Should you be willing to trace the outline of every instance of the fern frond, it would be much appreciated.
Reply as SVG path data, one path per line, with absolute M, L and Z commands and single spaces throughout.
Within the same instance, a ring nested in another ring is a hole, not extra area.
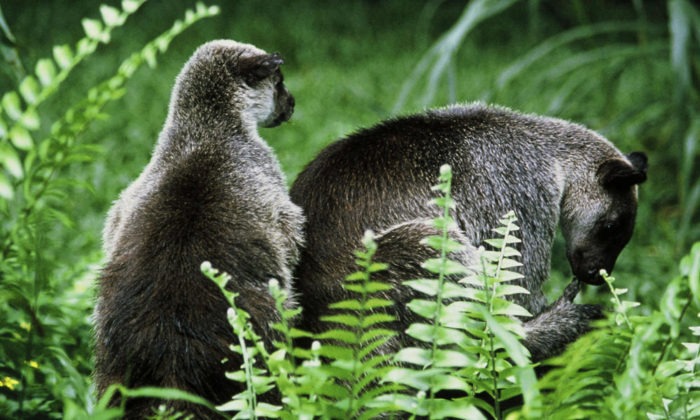
M 336 313 L 320 318 L 324 322 L 334 324 L 334 327 L 316 336 L 322 343 L 320 354 L 329 360 L 329 365 L 325 369 L 328 377 L 336 382 L 338 392 L 331 397 L 329 414 L 335 413 L 350 418 L 364 418 L 375 412 L 387 409 L 381 402 L 381 396 L 395 387 L 379 383 L 387 368 L 389 356 L 382 354 L 381 349 L 397 334 L 384 326 L 395 320 L 393 316 L 383 311 L 394 304 L 390 300 L 381 298 L 379 294 L 392 288 L 387 284 L 373 279 L 373 274 L 385 270 L 388 265 L 372 261 L 377 248 L 373 233 L 369 230 L 363 237 L 364 250 L 355 251 L 356 263 L 360 270 L 346 277 L 343 287 L 353 294 L 353 298 L 345 300 L 329 305 Z M 372 410 L 367 411 L 365 407 L 373 401 Z
M 227 379 L 246 384 L 244 391 L 232 397 L 232 400 L 218 407 L 222 411 L 237 411 L 237 418 L 256 418 L 263 413 L 269 416 L 269 411 L 275 412 L 280 408 L 267 405 L 259 406 L 257 399 L 258 395 L 266 392 L 273 388 L 272 381 L 266 370 L 256 366 L 256 355 L 266 360 L 270 358 L 266 349 L 262 346 L 260 338 L 253 330 L 249 313 L 235 306 L 235 300 L 238 294 L 227 289 L 227 285 L 231 279 L 230 275 L 213 268 L 210 262 L 203 262 L 200 269 L 204 275 L 216 283 L 230 306 L 227 312 L 227 318 L 239 342 L 230 346 L 231 350 L 240 355 L 243 359 L 242 370 L 226 373 Z M 258 343 L 252 345 L 248 343 Z
M 523 393 L 531 413 L 536 414 L 538 396 L 535 376 L 529 361 L 529 355 L 520 341 L 525 334 L 517 317 L 530 315 L 525 309 L 504 298 L 527 290 L 509 283 L 523 276 L 513 270 L 521 265 L 516 259 L 521 255 L 513 246 L 521 241 L 512 233 L 518 229 L 512 212 L 502 218 L 500 227 L 493 230 L 501 237 L 486 241 L 494 250 L 480 249 L 476 265 L 468 268 L 448 258 L 451 253 L 463 250 L 464 245 L 451 238 L 449 232 L 457 227 L 450 211 L 456 206 L 451 196 L 451 168 L 446 165 L 441 168 L 439 182 L 433 189 L 442 195 L 431 202 L 439 206 L 443 213 L 432 225 L 442 233 L 429 237 L 423 242 L 436 250 L 440 256 L 426 261 L 422 266 L 437 278 L 405 281 L 405 285 L 430 298 L 417 298 L 408 303 L 407 308 L 427 321 L 414 323 L 407 329 L 406 334 L 427 346 L 403 348 L 396 355 L 394 360 L 402 365 L 391 370 L 385 379 L 418 391 L 415 396 L 404 396 L 405 411 L 418 415 L 429 412 L 432 419 L 447 416 L 462 418 L 483 418 L 485 412 L 496 418 L 501 418 L 500 399 Z M 496 405 L 492 406 L 474 397 L 481 393 L 490 394 Z M 445 391 L 461 393 L 459 398 L 445 399 L 440 396 Z M 447 280 L 456 276 L 466 276 L 458 283 Z

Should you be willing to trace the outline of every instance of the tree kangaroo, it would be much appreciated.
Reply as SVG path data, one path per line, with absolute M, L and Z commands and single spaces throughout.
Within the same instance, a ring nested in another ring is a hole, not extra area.
M 295 101 L 286 88 L 279 68 L 283 61 L 278 54 L 268 54 L 254 46 L 221 39 L 200 46 L 183 68 L 175 83 L 166 120 L 149 164 L 111 208 L 104 232 L 104 247 L 107 259 L 99 280 L 98 302 L 95 310 L 96 350 L 95 382 L 100 396 L 110 384 L 119 383 L 129 387 L 152 386 L 173 387 L 197 394 L 219 405 L 243 388 L 225 377 L 225 372 L 239 369 L 242 360 L 228 348 L 236 339 L 226 317 L 228 304 L 216 285 L 200 273 L 200 264 L 206 260 L 233 276 L 227 287 L 240 295 L 235 303 L 250 313 L 254 328 L 268 346 L 277 333 L 268 325 L 279 318 L 268 290 L 268 281 L 273 278 L 293 297 L 291 272 L 299 256 L 303 219 L 301 210 L 290 201 L 283 175 L 276 157 L 257 131 L 257 126 L 274 127 L 291 118 Z M 137 399 L 127 401 L 126 418 L 145 418 L 161 401 Z M 205 408 L 179 401 L 167 401 L 167 408 L 182 410 L 199 418 L 214 415 Z
M 637 204 L 637 185 L 646 179 L 646 157 L 641 153 L 623 154 L 603 137 L 581 126 L 557 119 L 521 114 L 505 108 L 474 104 L 438 109 L 410 116 L 388 120 L 331 144 L 310 163 L 294 182 L 290 198 L 304 210 L 306 243 L 295 273 L 304 311 L 301 327 L 318 333 L 327 328 L 318 318 L 331 313 L 327 304 L 350 298 L 342 286 L 344 277 L 356 270 L 352 251 L 359 248 L 363 232 L 368 228 L 378 233 L 378 250 L 374 260 L 389 263 L 389 271 L 377 274 L 396 285 L 386 296 L 397 303 L 388 310 L 397 318 L 396 329 L 402 332 L 418 318 L 405 306 L 417 293 L 399 282 L 426 276 L 419 264 L 435 253 L 420 241 L 432 232 L 425 220 L 441 215 L 430 202 L 441 164 L 453 166 L 453 194 L 456 205 L 454 214 L 460 228 L 451 235 L 474 248 L 492 236 L 501 216 L 514 209 L 520 226 L 523 279 L 517 283 L 531 292 L 513 296 L 513 300 L 535 315 L 525 322 L 527 337 L 525 343 L 535 361 L 554 355 L 588 329 L 590 319 L 601 316 L 598 306 L 573 304 L 579 285 L 576 280 L 554 304 L 548 306 L 541 286 L 549 276 L 551 247 L 558 224 L 566 240 L 568 257 L 575 277 L 582 282 L 600 284 L 599 269 L 612 270 L 615 260 L 632 235 Z M 417 343 L 404 333 L 392 345 L 394 350 Z M 474 254 L 468 250 L 458 257 L 468 266 Z

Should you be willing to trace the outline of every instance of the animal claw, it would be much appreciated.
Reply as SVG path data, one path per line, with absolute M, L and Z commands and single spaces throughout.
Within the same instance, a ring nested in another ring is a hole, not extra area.
M 581 290 L 581 282 L 574 276 L 573 280 L 565 289 L 562 296 L 562 299 L 566 299 L 569 302 L 573 302 L 573 301 Z

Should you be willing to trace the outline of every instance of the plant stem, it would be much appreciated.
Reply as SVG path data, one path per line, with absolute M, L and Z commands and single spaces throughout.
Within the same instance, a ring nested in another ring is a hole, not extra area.
M 443 209 L 443 222 L 441 237 L 440 262 L 441 261 L 438 277 L 438 284 L 436 298 L 436 307 L 433 319 L 433 338 L 432 342 L 430 360 L 434 360 L 438 349 L 438 340 L 436 339 L 441 325 L 441 317 L 443 301 L 443 294 L 447 257 L 446 245 L 448 240 L 448 229 L 449 227 L 447 222 L 450 218 L 450 212 L 449 201 L 451 197 L 451 170 L 446 172 L 443 182 L 445 189 L 443 194 L 446 199 L 445 205 Z M 434 388 L 431 386 L 429 390 L 428 400 L 434 399 Z
M 661 352 L 658 357 L 656 362 L 653 367 L 652 372 L 652 376 L 654 376 L 659 366 L 662 362 L 665 357 L 670 345 L 673 341 L 673 337 L 669 334 L 665 341 Z M 678 323 L 680 324 L 691 304 L 692 300 L 689 298 L 686 303 L 683 307 L 680 314 L 678 319 Z
M 370 279 L 370 272 L 369 268 L 371 264 L 371 256 L 368 255 L 368 258 L 366 271 L 367 275 L 362 281 L 360 308 L 358 316 L 359 323 L 353 329 L 355 337 L 355 343 L 353 347 L 352 374 L 353 380 L 356 380 L 351 389 L 352 394 L 348 406 L 347 412 L 348 418 L 354 418 L 356 414 L 355 404 L 356 404 L 359 397 L 360 390 L 356 388 L 359 382 L 358 377 L 362 374 L 359 370 L 360 364 L 358 363 L 359 353 L 359 342 L 361 337 L 365 318 L 364 313 L 366 309 L 367 291 L 367 285 Z
M 246 378 L 246 384 L 249 394 L 249 409 L 251 418 L 257 418 L 255 414 L 257 403 L 255 387 L 252 379 L 253 377 L 253 372 L 252 365 L 246 345 L 243 328 L 237 335 L 241 348 L 241 352 L 243 359 Z M 234 309 L 232 311 L 237 311 L 233 305 L 233 302 L 229 302 Z

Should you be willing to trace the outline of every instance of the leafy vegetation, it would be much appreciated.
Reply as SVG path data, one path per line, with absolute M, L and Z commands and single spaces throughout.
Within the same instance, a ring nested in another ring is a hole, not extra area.
M 600 322 L 598 328 L 570 346 L 563 355 L 547 362 L 547 373 L 538 381 L 526 348 L 522 345 L 523 327 L 517 317 L 530 315 L 521 307 L 506 300 L 506 296 L 527 291 L 510 283 L 521 275 L 509 269 L 519 266 L 515 218 L 512 213 L 505 215 L 495 233 L 498 238 L 485 241 L 493 250 L 479 249 L 479 263 L 468 269 L 447 257 L 462 246 L 447 235 L 454 222 L 450 212 L 454 204 L 450 196 L 451 168 L 442 167 L 435 202 L 445 213 L 433 222 L 442 235 L 425 238 L 441 255 L 423 264 L 436 278 L 411 280 L 404 283 L 426 297 L 410 301 L 409 308 L 427 321 L 412 324 L 406 332 L 423 344 L 419 347 L 404 347 L 397 354 L 374 353 L 396 334 L 380 325 L 393 319 L 380 310 L 392 303 L 379 297 L 389 285 L 372 280 L 372 274 L 387 268 L 384 264 L 372 260 L 377 246 L 370 231 L 363 238 L 365 249 L 356 253 L 359 271 L 347 277 L 345 287 L 357 297 L 332 305 L 344 311 L 324 320 L 338 326 L 316 337 L 311 352 L 294 350 L 290 339 L 312 334 L 287 327 L 297 311 L 282 311 L 283 324 L 276 327 L 285 337 L 273 354 L 261 347 L 245 312 L 235 307 L 235 295 L 223 288 L 230 277 L 216 274 L 206 265 L 204 270 L 231 299 L 230 321 L 240 341 L 232 348 L 245 358 L 241 370 L 230 375 L 232 379 L 246 383 L 246 390 L 219 408 L 236 412 L 235 418 L 372 418 L 380 413 L 414 417 L 481 419 L 528 418 L 581 419 L 597 415 L 606 418 L 694 418 L 700 415 L 700 385 L 697 371 L 700 360 L 700 343 L 695 339 L 685 343 L 680 328 L 691 307 L 700 317 L 700 269 L 700 242 L 681 262 L 681 276 L 670 283 L 660 309 L 648 316 L 634 313 L 639 303 L 621 299 L 628 290 L 614 287 L 615 279 L 603 273 L 610 292 L 612 307 L 608 319 Z M 276 387 L 281 391 L 281 405 L 257 404 L 256 397 Z M 280 311 L 285 298 L 273 280 L 271 290 Z M 700 326 L 691 326 L 686 337 L 700 337 Z M 512 408 L 512 398 L 522 398 L 522 405 Z M 255 367 L 256 355 L 268 369 Z M 455 276 L 463 278 L 457 283 L 447 280 Z M 256 343 L 251 351 L 245 343 Z
M 96 143 L 77 141 L 91 123 L 104 118 L 103 110 L 107 103 L 119 99 L 124 93 L 124 85 L 139 67 L 146 63 L 154 67 L 157 55 L 167 50 L 172 39 L 199 20 L 217 13 L 216 9 L 201 5 L 167 31 L 130 56 L 118 67 L 115 75 L 91 88 L 60 117 L 52 121 L 43 119 L 38 107 L 59 91 L 61 85 L 76 66 L 95 53 L 99 45 L 110 42 L 112 32 L 142 5 L 144 1 L 124 0 L 121 10 L 108 6 L 100 7 L 101 20 L 87 18 L 81 21 L 86 34 L 74 47 L 59 45 L 53 48 L 52 57 L 39 60 L 33 73 L 23 77 L 17 90 L 5 93 L 0 101 L 3 113 L 0 117 L 0 160 L 4 167 L 0 175 L 0 211 L 3 215 L 0 231 L 0 274 L 3 286 L 0 292 L 4 317 L 0 325 L 0 351 L 2 384 L 0 398 L 0 411 L 11 417 L 39 416 L 43 415 L 60 417 L 61 412 L 73 417 L 85 414 L 91 400 L 90 383 L 91 362 L 90 358 L 91 336 L 87 318 L 93 303 L 83 297 L 96 267 L 88 264 L 72 268 L 62 265 L 63 251 L 55 238 L 56 228 L 71 229 L 75 223 L 65 212 L 63 205 L 68 199 L 70 188 L 85 182 L 62 175 L 69 165 L 92 163 L 96 154 Z M 49 129 L 42 131 L 42 123 L 47 124 Z
M 231 303 L 228 320 L 239 339 L 232 349 L 243 357 L 241 371 L 231 373 L 230 378 L 246 384 L 246 390 L 219 408 L 236 412 L 236 418 L 274 417 L 294 419 L 309 416 L 325 418 L 372 418 L 380 414 L 402 412 L 435 418 L 486 418 L 482 411 L 492 418 L 503 418 L 500 402 L 519 394 L 525 395 L 524 413 L 534 416 L 539 397 L 533 365 L 529 363 L 527 351 L 519 341 L 523 336 L 522 325 L 514 317 L 528 314 L 523 308 L 504 299 L 506 295 L 527 291 L 507 283 L 521 276 L 507 269 L 520 265 L 514 258 L 520 255 L 511 245 L 520 241 L 512 234 L 517 229 L 513 213 L 506 215 L 496 232 L 501 238 L 489 241 L 495 251 L 481 250 L 480 263 L 470 270 L 449 259 L 448 255 L 463 246 L 448 237 L 448 231 L 456 224 L 450 213 L 455 206 L 451 196 L 451 168 L 444 166 L 436 189 L 442 194 L 434 201 L 445 213 L 433 222 L 442 235 L 427 237 L 425 241 L 439 252 L 440 257 L 426 261 L 424 265 L 436 278 L 410 280 L 405 283 L 426 297 L 410 301 L 409 308 L 428 322 L 412 324 L 407 332 L 425 346 L 404 348 L 394 355 L 381 350 L 397 333 L 383 326 L 394 319 L 382 309 L 393 304 L 380 295 L 392 286 L 372 279 L 372 275 L 387 268 L 385 264 L 372 260 L 377 248 L 371 231 L 366 232 L 363 242 L 365 249 L 356 252 L 359 271 L 347 277 L 344 287 L 354 293 L 354 298 L 331 304 L 339 312 L 322 320 L 333 325 L 329 330 L 315 336 L 311 351 L 294 351 L 292 338 L 313 336 L 309 333 L 289 328 L 288 324 L 299 311 L 282 310 L 285 298 L 274 279 L 270 286 L 283 320 L 276 328 L 286 337 L 272 354 L 262 347 L 249 322 L 249 315 L 235 306 L 236 294 L 223 288 L 231 277 L 215 272 L 207 262 L 203 266 L 203 272 L 218 284 Z M 258 403 L 257 397 L 274 387 L 279 389 L 282 400 L 280 406 Z M 453 399 L 440 397 L 445 390 L 468 395 Z M 495 403 L 491 406 L 477 395 L 487 393 Z M 466 276 L 459 284 L 447 280 L 455 275 Z M 256 366 L 255 358 L 262 361 L 266 369 Z M 310 377 L 315 384 L 310 390 Z
M 692 252 L 681 260 L 681 276 L 674 279 L 665 291 L 660 305 L 649 315 L 640 315 L 633 310 L 639 303 L 620 299 L 628 290 L 613 287 L 614 278 L 604 276 L 612 294 L 614 309 L 607 322 L 568 348 L 562 356 L 549 362 L 552 369 L 538 384 L 543 391 L 545 412 L 548 418 L 588 418 L 595 415 L 605 418 L 616 418 L 691 419 L 700 415 L 700 387 L 698 369 L 699 319 L 691 320 L 686 332 L 683 326 L 688 317 L 699 318 L 697 293 L 689 290 L 698 286 L 698 269 L 700 262 L 700 242 L 692 248 Z
M 99 241 L 103 218 L 109 204 L 146 163 L 163 120 L 174 76 L 196 45 L 215 38 L 232 38 L 283 52 L 286 80 L 298 103 L 292 123 L 264 132 L 291 179 L 324 145 L 344 134 L 392 115 L 457 101 L 487 100 L 529 112 L 543 113 L 578 121 L 603 133 L 623 150 L 644 149 L 650 156 L 650 181 L 641 186 L 637 233 L 618 261 L 612 294 L 588 287 L 581 300 L 608 304 L 612 316 L 558 359 L 549 361 L 548 373 L 533 386 L 532 367 L 518 342 L 519 326 L 509 317 L 519 310 L 502 302 L 508 271 L 490 271 L 496 254 L 484 250 L 484 270 L 463 285 L 443 280 L 462 271 L 444 259 L 427 264 L 436 271 L 435 279 L 405 279 L 427 296 L 410 306 L 426 320 L 411 332 L 427 340 L 445 333 L 446 341 L 432 340 L 429 349 L 408 349 L 398 355 L 401 365 L 388 370 L 383 358 L 362 350 L 392 339 L 381 313 L 380 285 L 374 284 L 371 240 L 359 256 L 360 272 L 348 284 L 357 298 L 339 304 L 332 330 L 310 349 L 295 348 L 294 339 L 307 334 L 293 327 L 294 312 L 283 312 L 278 328 L 287 339 L 272 350 L 248 346 L 252 359 L 268 361 L 264 370 L 252 363 L 248 375 L 232 377 L 255 386 L 228 406 L 251 416 L 274 413 L 281 417 L 370 416 L 381 411 L 441 414 L 458 410 L 487 417 L 586 418 L 595 413 L 607 418 L 692 418 L 700 415 L 698 374 L 700 278 L 700 233 L 700 165 L 698 145 L 700 134 L 700 8 L 689 0 L 606 2 L 515 0 L 456 2 L 429 1 L 417 8 L 400 1 L 373 2 L 357 0 L 330 7 L 310 1 L 223 2 L 217 7 L 153 0 L 109 1 L 97 10 L 95 3 L 60 0 L 37 6 L 30 2 L 5 3 L 0 17 L 0 166 L 0 418 L 115 418 L 121 410 L 93 400 L 90 381 L 92 286 L 102 258 Z M 552 297 L 558 294 L 570 274 L 560 238 L 553 251 Z M 253 396 L 274 386 L 286 397 L 279 407 L 259 404 Z M 175 390 L 130 390 L 114 387 L 112 393 L 190 398 Z M 436 397 L 452 384 L 439 381 L 457 380 L 468 394 L 449 403 Z M 507 249 L 514 232 L 507 221 L 492 249 Z M 526 405 L 511 412 L 498 402 L 520 393 Z M 470 304 L 455 305 L 449 299 L 456 290 L 473 298 Z M 434 237 L 430 243 L 448 251 L 455 244 Z M 449 366 L 442 351 L 463 354 Z M 272 285 L 271 290 L 279 303 L 286 298 Z M 220 10 L 222 16 L 193 25 Z M 250 338 L 243 328 L 241 346 Z
M 436 279 L 407 280 L 406 285 L 427 297 L 409 302 L 409 308 L 428 322 L 412 324 L 406 333 L 425 344 L 426 348 L 403 347 L 393 359 L 405 366 L 393 369 L 387 378 L 418 392 L 419 398 L 406 404 L 414 409 L 413 414 L 434 417 L 484 418 L 479 409 L 485 411 L 493 418 L 502 418 L 501 402 L 522 390 L 525 397 L 525 410 L 530 411 L 537 393 L 534 371 L 528 361 L 528 352 L 519 341 L 525 334 L 516 317 L 530 315 L 525 309 L 505 299 L 508 295 L 528 292 L 519 287 L 507 283 L 522 276 L 508 269 L 522 265 L 515 259 L 521 254 L 510 245 L 520 242 L 513 234 L 517 229 L 514 213 L 507 214 L 496 231 L 500 238 L 487 241 L 495 250 L 479 249 L 479 263 L 470 269 L 448 259 L 448 254 L 459 250 L 464 246 L 449 238 L 448 233 L 456 224 L 450 213 L 455 204 L 451 197 L 451 168 L 445 165 L 441 170 L 440 183 L 434 188 L 442 194 L 434 202 L 444 211 L 443 216 L 434 220 L 435 227 L 443 234 L 426 238 L 427 243 L 440 253 L 440 258 L 427 260 L 423 267 L 436 275 Z M 442 391 L 465 392 L 469 395 L 451 401 L 441 397 Z M 486 393 L 494 402 L 493 406 L 485 405 L 480 396 Z M 448 277 L 462 276 L 461 285 L 446 281 Z

